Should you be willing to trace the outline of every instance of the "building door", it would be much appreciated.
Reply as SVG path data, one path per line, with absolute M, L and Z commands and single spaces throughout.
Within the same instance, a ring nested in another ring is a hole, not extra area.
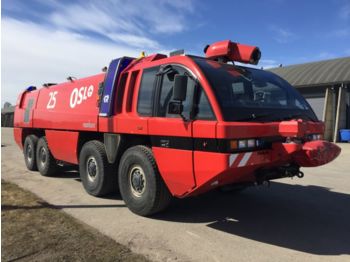
M 323 114 L 325 101 L 325 97 L 323 96 L 319 96 L 321 97 L 314 97 L 306 98 L 306 99 L 314 111 L 316 115 L 319 120 L 323 120 Z
M 316 115 L 319 120 L 323 121 L 323 114 L 325 106 L 326 87 L 319 86 L 317 87 L 310 87 L 298 88 L 298 90 L 304 98 L 305 98 L 312 108 Z

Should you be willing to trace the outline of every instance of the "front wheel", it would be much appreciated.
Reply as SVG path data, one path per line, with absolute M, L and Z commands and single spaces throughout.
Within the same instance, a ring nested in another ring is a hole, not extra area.
M 160 175 L 151 149 L 145 146 L 140 145 L 129 148 L 123 155 L 120 161 L 119 170 L 119 187 L 121 195 L 126 204 L 131 211 L 142 216 L 148 216 L 161 211 L 169 205 L 172 197 Z

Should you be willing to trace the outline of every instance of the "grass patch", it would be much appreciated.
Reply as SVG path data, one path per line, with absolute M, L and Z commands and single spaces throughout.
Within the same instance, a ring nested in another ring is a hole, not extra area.
M 1 242 L 1 257 L 2 261 L 141 261 L 149 261 L 144 257 L 133 253 L 126 247 L 117 243 L 113 240 L 100 233 L 96 230 L 86 225 L 81 223 L 74 218 L 50 205 L 33 194 L 20 188 L 16 185 L 1 181 L 2 187 L 1 193 L 2 199 L 2 204 L 1 217 L 2 221 Z

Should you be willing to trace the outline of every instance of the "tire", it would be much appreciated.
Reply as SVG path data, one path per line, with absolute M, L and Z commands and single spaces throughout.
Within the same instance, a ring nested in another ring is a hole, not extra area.
M 117 180 L 117 174 L 116 170 L 113 170 L 113 166 L 108 163 L 107 157 L 104 145 L 102 142 L 95 140 L 85 143 L 80 153 L 79 160 L 79 167 L 80 177 L 84 187 L 87 193 L 94 196 L 102 196 L 110 193 L 118 189 Z
M 27 169 L 31 171 L 36 171 L 38 170 L 36 160 L 36 150 L 38 139 L 38 137 L 34 135 L 28 135 L 25 140 L 24 144 L 23 149 L 24 158 Z
M 55 175 L 58 169 L 57 163 L 50 151 L 47 142 L 45 135 L 38 140 L 36 151 L 36 159 L 37 167 L 41 175 L 44 176 L 50 177 Z
M 119 190 L 124 201 L 130 210 L 134 213 L 143 216 L 149 216 L 165 209 L 170 203 L 172 197 L 160 175 L 151 149 L 145 146 L 140 145 L 132 147 L 125 151 L 120 161 L 118 176 L 119 180 Z

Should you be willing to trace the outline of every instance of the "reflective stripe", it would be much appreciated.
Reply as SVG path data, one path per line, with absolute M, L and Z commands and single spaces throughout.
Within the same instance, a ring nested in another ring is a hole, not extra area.
M 231 166 L 237 158 L 238 156 L 238 154 L 231 154 L 229 158 L 229 166 Z
M 238 167 L 241 167 L 246 165 L 248 161 L 252 154 L 252 152 L 247 152 L 249 153 L 245 153 L 242 159 L 238 165 Z

